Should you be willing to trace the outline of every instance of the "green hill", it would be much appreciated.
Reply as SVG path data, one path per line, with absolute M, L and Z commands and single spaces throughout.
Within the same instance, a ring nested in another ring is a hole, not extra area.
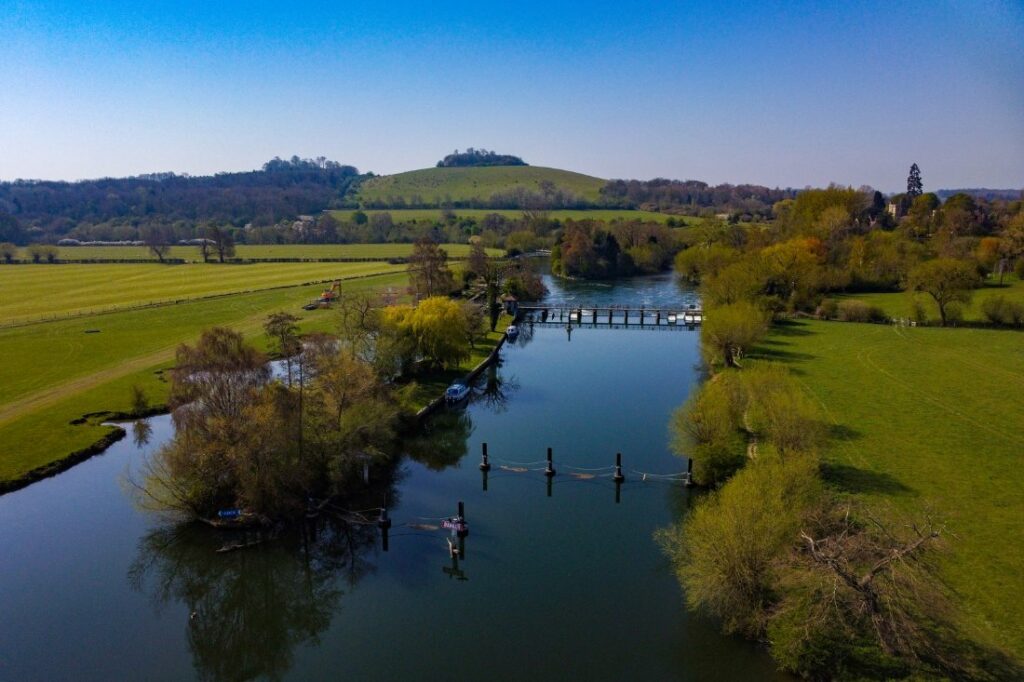
M 493 166 L 489 167 L 451 167 L 423 169 L 370 179 L 360 186 L 357 197 L 361 205 L 372 208 L 394 207 L 405 205 L 438 205 L 449 203 L 456 205 L 487 201 L 496 193 L 514 192 L 519 188 L 542 195 L 541 182 L 549 181 L 559 190 L 572 194 L 588 202 L 597 202 L 600 198 L 599 190 L 606 183 L 602 179 L 564 170 L 530 166 Z

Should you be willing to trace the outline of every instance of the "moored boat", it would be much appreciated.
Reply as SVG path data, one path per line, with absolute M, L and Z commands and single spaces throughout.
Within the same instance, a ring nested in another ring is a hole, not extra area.
M 470 390 L 470 386 L 460 383 L 455 383 L 447 388 L 445 394 L 445 401 L 449 404 L 457 403 L 465 399 L 469 394 Z

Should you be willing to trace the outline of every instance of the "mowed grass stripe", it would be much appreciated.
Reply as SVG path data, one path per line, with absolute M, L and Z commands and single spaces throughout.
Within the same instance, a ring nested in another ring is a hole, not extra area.
M 984 641 L 1003 646 L 1024 658 L 1024 628 L 1020 616 L 1020 604 L 1024 603 L 1024 546 L 1006 539 L 1018 537 L 1020 519 L 1024 517 L 1024 432 L 1024 394 L 1019 377 L 1024 376 L 1024 336 L 1017 332 L 980 329 L 899 328 L 890 326 L 809 321 L 777 328 L 761 349 L 762 355 L 788 362 L 842 432 L 825 453 L 834 482 L 879 509 L 890 505 L 906 512 L 930 508 L 949 523 L 951 553 L 944 559 L 943 572 L 965 609 L 965 626 Z
M 229 294 L 330 279 L 342 279 L 404 270 L 404 266 L 378 262 L 362 263 L 265 263 L 246 265 L 221 265 L 207 264 L 161 265 L 136 264 L 42 265 L 0 267 L 0 323 L 36 320 L 47 317 L 91 312 L 221 294 Z
M 246 259 L 302 258 L 312 259 L 323 258 L 371 258 L 382 259 L 407 257 L 412 253 L 412 243 L 388 244 L 279 244 L 237 245 L 235 258 Z M 58 246 L 59 259 L 72 260 L 151 260 L 156 262 L 157 258 L 144 246 Z M 189 261 L 202 261 L 198 246 L 172 246 L 167 257 Z M 463 258 L 469 255 L 470 244 L 443 244 L 444 248 L 452 258 Z M 29 260 L 28 250 L 24 248 L 19 251 L 19 259 Z M 488 249 L 489 255 L 500 256 L 504 251 L 497 249 Z M 352 211 L 337 212 L 347 220 Z

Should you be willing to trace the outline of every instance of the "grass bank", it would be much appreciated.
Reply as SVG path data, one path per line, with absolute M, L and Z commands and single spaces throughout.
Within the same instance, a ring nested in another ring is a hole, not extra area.
M 883 325 L 803 321 L 776 326 L 755 355 L 787 363 L 823 407 L 830 421 L 834 438 L 825 455 L 827 476 L 837 487 L 874 505 L 917 510 L 928 505 L 949 521 L 951 553 L 944 559 L 943 572 L 963 609 L 966 630 L 984 642 L 1002 646 L 1024 659 L 1024 544 L 1018 541 L 1024 510 L 1024 470 L 1020 467 L 1024 445 L 1024 391 L 1024 342 L 1018 332 L 980 329 L 899 328 Z

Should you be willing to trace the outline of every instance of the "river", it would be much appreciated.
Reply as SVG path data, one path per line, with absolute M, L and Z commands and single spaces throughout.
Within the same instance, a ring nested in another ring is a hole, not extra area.
M 129 481 L 145 458 L 173 433 L 169 416 L 148 419 L 148 442 L 129 437 L 65 473 L 0 498 L 0 680 L 229 680 L 262 679 L 627 680 L 770 679 L 776 676 L 767 653 L 747 641 L 722 636 L 714 623 L 686 612 L 681 589 L 652 535 L 684 514 L 698 493 L 658 476 L 684 471 L 686 462 L 669 453 L 668 418 L 700 379 L 698 334 L 692 331 L 580 328 L 535 325 L 502 351 L 501 365 L 484 374 L 468 407 L 433 419 L 428 434 L 410 443 L 396 480 L 388 483 L 392 526 L 385 553 L 376 525 L 319 521 L 317 527 L 241 551 L 216 553 L 224 538 L 206 529 L 176 528 L 134 504 Z M 666 275 L 608 284 L 547 281 L 555 302 L 681 306 L 696 300 Z M 454 512 L 463 500 L 470 531 L 461 560 L 450 558 L 445 531 L 432 529 Z M 621 450 L 627 479 L 617 492 L 608 468 Z M 492 466 L 485 482 L 478 466 L 482 442 L 488 443 Z M 541 470 L 547 447 L 553 448 L 556 476 L 549 482 Z

